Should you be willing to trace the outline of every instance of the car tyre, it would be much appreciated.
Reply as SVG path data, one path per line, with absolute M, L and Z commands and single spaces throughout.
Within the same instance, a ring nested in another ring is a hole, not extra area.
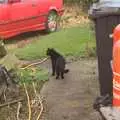
M 48 33 L 55 32 L 57 30 L 58 26 L 58 15 L 56 11 L 50 11 L 47 17 L 46 26 L 46 32 Z

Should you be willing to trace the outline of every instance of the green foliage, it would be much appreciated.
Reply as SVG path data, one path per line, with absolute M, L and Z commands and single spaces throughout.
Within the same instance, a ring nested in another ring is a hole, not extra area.
M 7 54 L 6 56 L 1 59 L 0 60 L 0 64 L 4 65 L 8 70 L 9 70 L 16 67 L 16 66 L 19 62 L 19 61 L 15 55 L 13 54 Z
M 48 71 L 43 70 L 37 67 L 35 68 L 22 69 L 18 69 L 17 71 L 17 75 L 19 79 L 20 84 L 23 83 L 28 83 L 29 84 L 33 82 L 40 81 L 44 81 L 48 80 Z
M 37 42 L 30 44 L 23 48 L 18 49 L 16 50 L 16 54 L 20 59 L 24 59 L 29 60 L 38 59 L 42 58 L 46 56 L 46 51 L 48 47 L 53 48 L 54 48 L 62 53 L 63 53 L 63 55 L 67 56 L 84 57 L 86 52 L 86 44 L 89 43 L 89 47 L 95 47 L 95 41 L 93 33 L 92 33 L 90 28 L 89 25 L 82 25 L 84 26 L 80 26 L 67 29 L 62 29 L 61 31 L 50 34 L 43 37 L 38 38 Z
M 92 45 L 91 47 L 91 44 L 87 43 L 86 46 L 86 53 L 85 51 L 86 57 L 95 57 L 96 55 L 96 47 Z

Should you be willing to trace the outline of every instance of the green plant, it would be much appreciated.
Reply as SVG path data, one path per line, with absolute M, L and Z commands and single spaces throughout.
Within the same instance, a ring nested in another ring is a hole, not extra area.
M 25 83 L 29 84 L 33 82 L 41 81 L 45 81 L 48 80 L 48 71 L 46 71 L 37 67 L 33 67 L 35 68 L 22 69 L 18 69 L 17 71 L 17 75 L 19 79 L 19 83 L 22 84 L 20 83 Z
M 87 57 L 96 57 L 96 47 L 95 46 L 88 43 L 86 43 L 86 54 L 85 52 L 86 56 Z

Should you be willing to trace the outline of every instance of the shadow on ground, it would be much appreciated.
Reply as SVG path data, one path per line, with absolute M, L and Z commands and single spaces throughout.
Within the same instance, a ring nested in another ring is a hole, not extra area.
M 17 35 L 13 37 L 9 38 L 4 41 L 6 44 L 12 44 L 18 42 L 22 40 L 28 40 L 34 37 L 38 37 L 43 36 L 48 34 L 44 32 L 46 31 L 31 31 L 33 32 L 28 32 Z
M 13 50 L 17 48 L 22 48 L 29 44 L 29 43 L 33 43 L 39 40 L 40 40 L 41 37 L 47 35 L 49 35 L 44 31 L 31 31 L 33 32 L 28 32 L 20 34 L 5 40 L 4 41 L 5 44 L 7 49 L 10 51 L 11 50 Z

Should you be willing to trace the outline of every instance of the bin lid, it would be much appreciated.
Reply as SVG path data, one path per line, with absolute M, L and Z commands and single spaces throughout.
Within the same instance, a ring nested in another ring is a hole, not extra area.
M 105 7 L 103 8 L 107 7 L 116 8 L 120 8 L 120 0 L 100 0 L 97 4 L 98 9 L 99 8 L 102 8 Z
M 96 13 L 97 14 L 103 14 L 101 15 L 106 14 L 108 13 L 109 14 L 110 13 L 114 14 L 112 13 L 116 13 L 120 12 L 120 0 L 99 0 L 99 2 L 95 3 L 93 3 L 88 12 L 89 15 L 92 15 Z

